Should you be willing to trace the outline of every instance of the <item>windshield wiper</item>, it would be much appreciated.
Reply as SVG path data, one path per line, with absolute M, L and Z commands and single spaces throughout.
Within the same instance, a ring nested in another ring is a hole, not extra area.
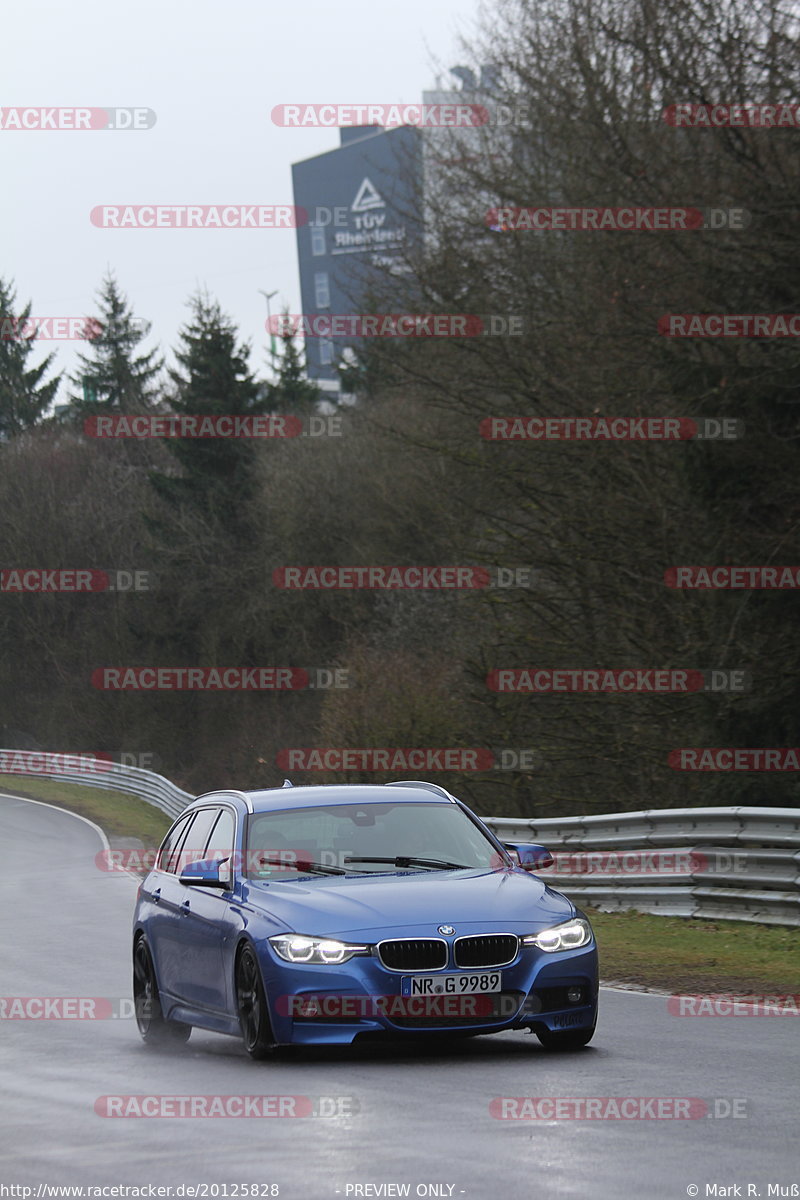
M 354 862 L 384 864 L 402 868 L 414 865 L 431 869 L 471 869 L 462 864 L 455 863 L 442 859 L 411 856 L 381 857 L 351 856 L 342 860 L 346 863 Z
M 331 865 L 302 860 L 296 863 L 289 863 L 278 857 L 262 857 L 258 859 L 259 865 L 265 864 L 279 866 L 296 870 L 301 873 L 307 871 L 312 873 L 338 875 L 347 873 L 343 868 Z

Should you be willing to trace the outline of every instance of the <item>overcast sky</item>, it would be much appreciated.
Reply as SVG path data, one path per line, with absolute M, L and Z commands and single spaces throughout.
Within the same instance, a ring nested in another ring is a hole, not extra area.
M 167 351 L 186 316 L 186 297 L 200 285 L 209 288 L 253 345 L 253 366 L 262 371 L 265 357 L 265 302 L 257 290 L 278 291 L 271 310 L 301 311 L 294 230 L 101 229 L 90 224 L 89 214 L 97 204 L 291 204 L 291 163 L 337 146 L 338 130 L 277 128 L 269 117 L 274 105 L 284 103 L 414 102 L 436 82 L 437 61 L 445 83 L 448 68 L 462 60 L 458 35 L 469 35 L 478 14 L 478 0 L 315 0 L 291 4 L 267 0 L 140 0 L 129 6 L 94 0 L 64 6 L 63 0 L 28 0 L 5 9 L 0 47 L 1 106 L 133 106 L 156 110 L 155 127 L 139 131 L 0 131 L 2 164 L 0 277 L 15 281 L 19 303 L 32 299 L 35 317 L 84 316 L 96 312 L 92 298 L 107 267 L 112 267 L 136 314 L 153 322 L 152 337 Z M 58 348 L 58 365 L 74 370 L 76 342 L 49 342 Z

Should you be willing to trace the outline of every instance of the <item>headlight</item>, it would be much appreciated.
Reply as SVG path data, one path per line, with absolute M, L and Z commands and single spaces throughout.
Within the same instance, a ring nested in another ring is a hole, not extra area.
M 587 944 L 592 939 L 592 931 L 589 922 L 580 918 L 576 918 L 536 934 L 523 937 L 522 942 L 526 945 L 534 945 L 543 951 L 552 952 L 579 948 Z
M 368 946 L 347 944 L 337 940 L 318 938 L 295 934 L 287 934 L 269 938 L 270 944 L 277 954 L 287 962 L 317 965 L 324 964 L 341 964 L 350 959 L 353 955 L 367 953 Z

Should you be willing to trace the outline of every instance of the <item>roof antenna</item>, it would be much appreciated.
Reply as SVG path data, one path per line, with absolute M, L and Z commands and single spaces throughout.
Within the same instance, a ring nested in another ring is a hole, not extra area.
M 283 788 L 292 787 L 294 786 L 292 782 L 288 779 L 285 779 L 282 785 L 282 790 Z

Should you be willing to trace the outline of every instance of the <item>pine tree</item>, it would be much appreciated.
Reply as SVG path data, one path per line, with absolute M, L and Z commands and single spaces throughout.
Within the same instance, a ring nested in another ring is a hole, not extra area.
M 322 397 L 319 387 L 306 378 L 302 355 L 296 343 L 294 334 L 288 332 L 280 334 L 282 347 L 277 368 L 278 378 L 268 389 L 269 401 L 273 411 L 300 415 L 313 412 Z
M 109 272 L 104 278 L 98 294 L 100 313 L 91 323 L 99 332 L 90 339 L 91 353 L 79 355 L 81 369 L 69 380 L 79 391 L 71 397 L 71 414 L 82 416 L 111 411 L 122 413 L 142 412 L 151 407 L 156 397 L 156 381 L 163 367 L 163 361 L 154 350 L 136 355 L 137 346 L 150 334 L 151 324 L 134 317 L 127 298 L 120 290 L 114 275 Z
M 192 317 L 179 333 L 180 345 L 174 354 L 182 370 L 169 371 L 175 389 L 170 402 L 176 413 L 188 415 L 239 415 L 267 412 L 268 403 L 248 366 L 250 345 L 238 342 L 238 330 L 217 302 L 199 292 L 190 301 Z M 187 506 L 233 530 L 240 527 L 243 504 L 251 495 L 253 447 L 247 439 L 174 439 L 166 439 L 165 447 L 174 458 L 180 473 L 151 473 L 151 481 L 159 496 L 172 507 Z
M 13 285 L 0 279 L 0 440 L 5 440 L 39 423 L 54 399 L 61 379 L 61 374 L 44 383 L 44 377 L 51 367 L 56 354 L 51 353 L 36 366 L 27 364 L 36 340 L 35 330 L 28 331 L 31 311 L 30 301 L 19 314 L 15 314 L 16 297 Z

